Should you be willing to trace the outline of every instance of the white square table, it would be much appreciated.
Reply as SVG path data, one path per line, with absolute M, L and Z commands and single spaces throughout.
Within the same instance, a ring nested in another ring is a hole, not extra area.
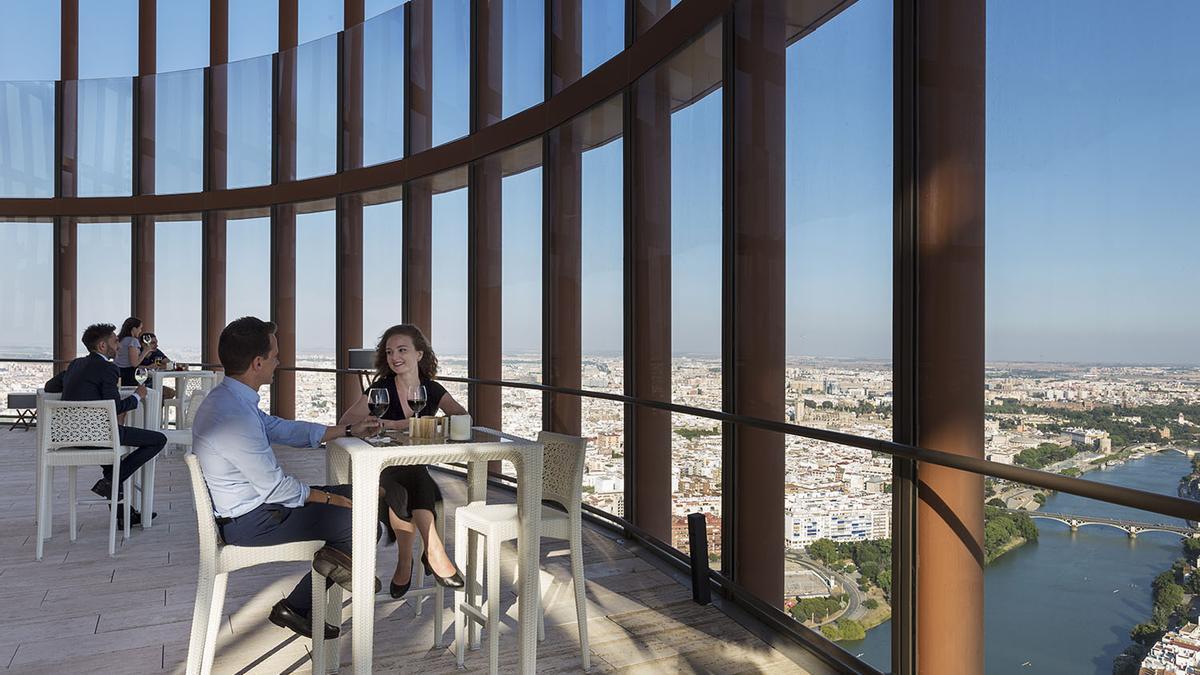
M 395 436 L 377 446 L 358 438 L 337 438 L 327 444 L 327 479 L 330 484 L 351 484 L 353 543 L 352 610 L 355 626 L 352 637 L 354 672 L 363 675 L 372 673 L 378 493 L 380 470 L 391 465 L 463 462 L 468 464 L 468 502 L 486 502 L 487 461 L 508 460 L 516 467 L 518 511 L 522 529 L 518 542 L 520 672 L 531 674 L 535 672 L 540 594 L 539 579 L 543 446 L 539 443 L 505 434 L 483 427 L 474 427 L 470 441 L 456 441 Z M 467 543 L 454 541 L 454 546 L 463 546 Z

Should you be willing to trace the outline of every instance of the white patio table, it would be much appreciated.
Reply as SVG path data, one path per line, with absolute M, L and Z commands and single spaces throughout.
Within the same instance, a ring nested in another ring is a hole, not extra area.
M 487 461 L 507 460 L 513 463 L 517 473 L 518 511 L 523 531 L 518 539 L 520 672 L 531 674 L 535 672 L 540 594 L 538 566 L 542 486 L 543 446 L 539 443 L 505 434 L 483 427 L 474 427 L 471 439 L 466 441 L 437 440 L 395 435 L 375 446 L 359 438 L 337 438 L 327 444 L 327 479 L 330 484 L 351 484 L 353 535 L 352 613 L 356 628 L 353 632 L 353 672 L 364 675 L 372 672 L 373 646 L 378 488 L 381 469 L 391 465 L 465 462 L 468 466 L 468 502 L 486 502 Z M 454 547 L 466 544 L 455 541 Z

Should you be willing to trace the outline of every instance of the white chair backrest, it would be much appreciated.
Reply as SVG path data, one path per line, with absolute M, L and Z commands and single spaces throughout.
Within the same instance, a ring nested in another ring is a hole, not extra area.
M 199 536 L 199 543 L 201 551 L 216 551 L 220 541 L 218 534 L 211 497 L 197 457 L 189 453 L 183 457 L 188 468 L 197 520 Z
M 582 480 L 586 450 L 586 442 L 583 438 L 546 431 L 540 431 L 537 441 L 544 445 L 543 464 L 543 499 L 553 501 L 570 510 L 580 504 L 582 496 Z
M 43 452 L 67 447 L 111 448 L 116 450 L 120 445 L 114 401 L 79 401 L 43 400 L 41 407 L 45 416 L 39 426 L 39 438 Z
M 179 425 L 179 429 L 190 429 L 193 425 L 198 410 L 201 404 L 212 389 L 198 389 L 189 396 L 184 405 L 185 412 L 182 421 Z

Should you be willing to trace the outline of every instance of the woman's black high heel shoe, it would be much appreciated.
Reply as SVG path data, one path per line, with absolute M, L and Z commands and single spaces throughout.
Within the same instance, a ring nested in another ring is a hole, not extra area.
M 465 581 L 461 573 L 451 560 L 451 564 L 455 567 L 454 573 L 448 577 L 443 577 L 437 574 L 428 561 L 427 554 L 423 553 L 421 557 L 421 561 L 424 567 L 426 574 L 433 576 L 437 584 L 447 588 L 461 588 L 465 586 Z
M 411 585 L 413 576 L 412 571 L 410 567 L 410 578 L 408 582 L 401 585 L 394 582 L 390 583 L 390 594 L 393 599 L 401 599 L 408 591 Z

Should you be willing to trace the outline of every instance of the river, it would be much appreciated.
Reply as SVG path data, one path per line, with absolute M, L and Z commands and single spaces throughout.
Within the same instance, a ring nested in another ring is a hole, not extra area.
M 1107 527 L 1087 526 L 1072 534 L 1067 526 L 1052 521 L 1036 520 L 1040 541 L 1012 550 L 988 566 L 985 572 L 985 672 L 1027 674 L 1112 673 L 1113 658 L 1129 644 L 1129 629 L 1151 616 L 1151 581 L 1182 555 L 1179 536 L 1166 533 L 1144 533 L 1132 540 L 1123 532 Z M 1084 474 L 1090 480 L 1175 496 L 1179 479 L 1190 471 L 1190 460 L 1176 452 L 1162 452 L 1109 469 Z M 1043 510 L 1051 512 L 1181 524 L 1181 520 L 1060 493 L 1048 498 Z M 841 643 L 842 647 L 884 671 L 890 670 L 890 621 L 870 630 L 863 641 Z

